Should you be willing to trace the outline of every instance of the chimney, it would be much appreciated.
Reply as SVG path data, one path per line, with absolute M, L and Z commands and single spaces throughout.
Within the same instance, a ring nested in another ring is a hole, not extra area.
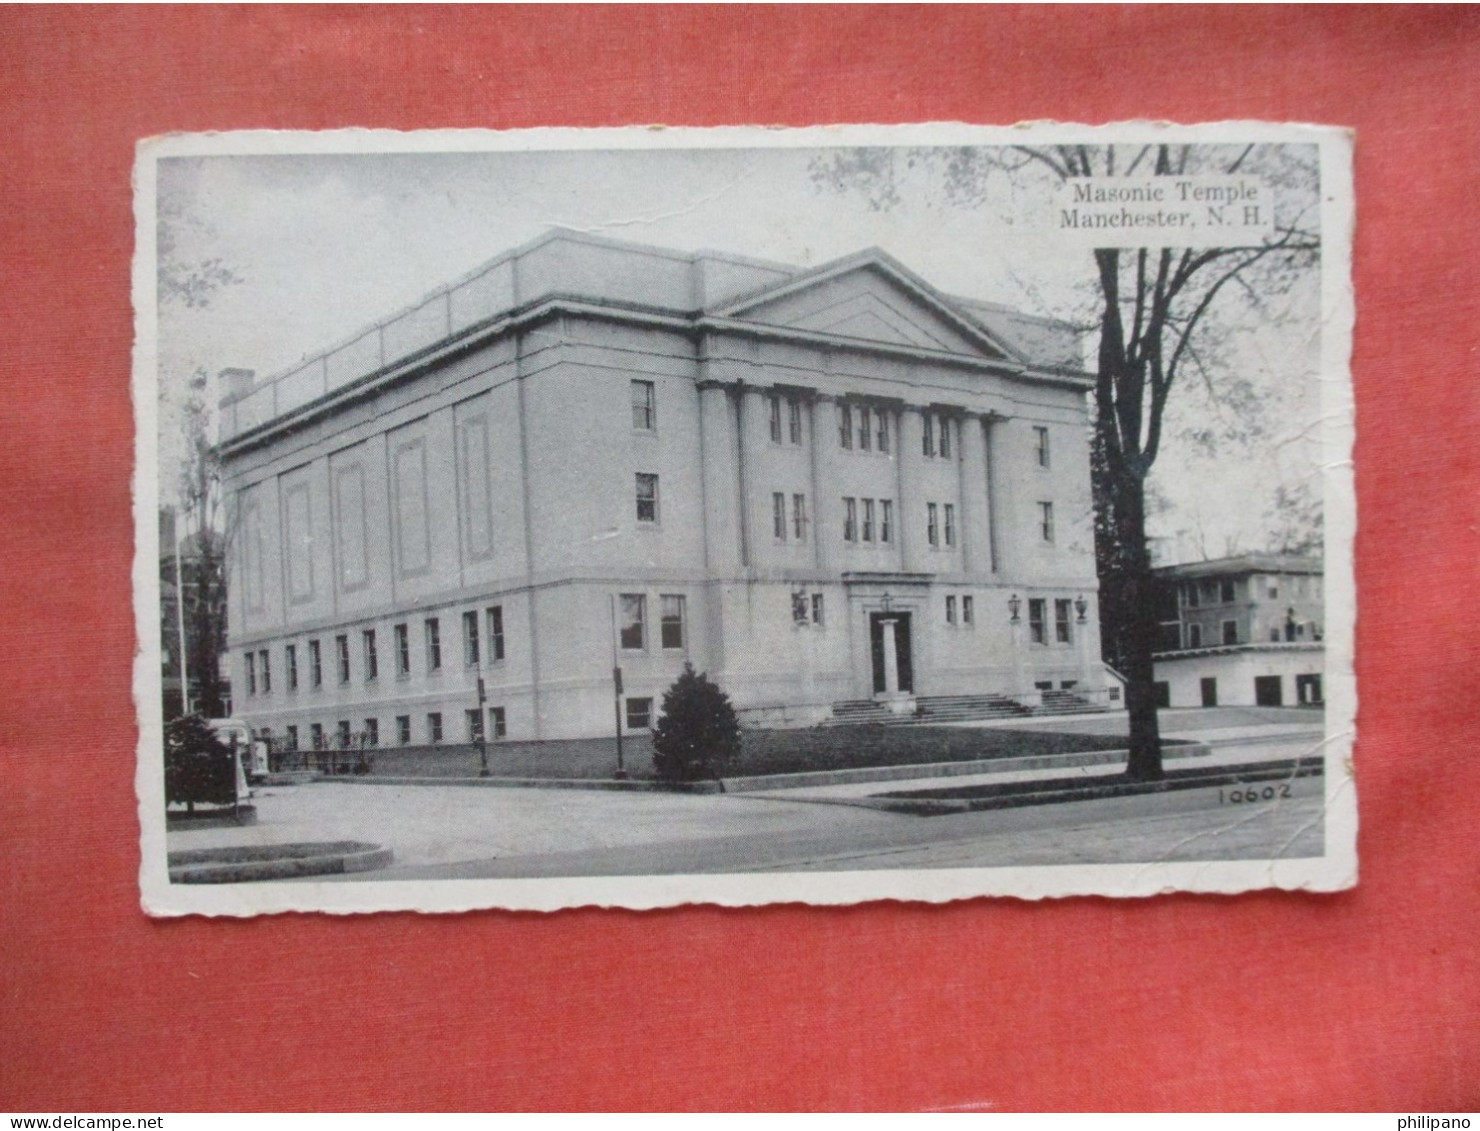
M 221 369 L 219 376 L 225 387 L 225 391 L 222 397 L 222 402 L 226 403 L 240 399 L 251 391 L 254 383 L 255 371 L 251 369 L 229 367 Z

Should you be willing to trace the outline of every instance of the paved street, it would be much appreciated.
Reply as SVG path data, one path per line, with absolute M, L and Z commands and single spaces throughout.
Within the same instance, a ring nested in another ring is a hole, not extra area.
M 848 801 L 871 793 L 1043 776 L 1041 772 L 839 785 L 741 794 L 711 795 L 457 786 L 403 786 L 324 782 L 260 789 L 257 826 L 170 833 L 170 850 L 313 840 L 359 839 L 390 846 L 396 862 L 386 870 L 338 878 L 339 882 L 417 879 L 944 867 L 1205 860 L 1319 855 L 1322 850 L 1322 778 L 1293 782 L 1290 799 L 1236 804 L 1217 788 L 935 817 L 918 817 L 861 808 Z M 1316 740 L 1307 723 L 1303 729 L 1265 724 L 1269 738 L 1260 742 L 1257 727 L 1230 725 L 1203 730 L 1198 739 L 1224 738 L 1212 756 L 1174 764 L 1231 764 L 1308 754 Z M 1067 772 L 1086 777 L 1118 771 L 1113 765 Z

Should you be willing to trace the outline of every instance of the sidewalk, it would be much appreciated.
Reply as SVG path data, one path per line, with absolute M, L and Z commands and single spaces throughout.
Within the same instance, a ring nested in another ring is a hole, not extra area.
M 1072 779 L 1092 780 L 1111 777 L 1124 771 L 1126 762 L 1121 758 L 1113 762 L 1073 767 L 1047 767 L 1014 771 L 989 771 L 975 774 L 953 775 L 945 783 L 940 775 L 798 787 L 748 792 L 743 796 L 796 801 L 830 801 L 871 796 L 882 792 L 932 788 L 947 784 L 953 787 L 1013 782 Z M 1250 741 L 1247 734 L 1241 733 L 1234 737 L 1244 739 L 1201 755 L 1193 762 L 1167 757 L 1168 766 L 1176 767 L 1194 764 L 1201 768 L 1236 766 L 1285 758 L 1293 758 L 1316 752 L 1321 736 L 1317 731 L 1314 736 L 1272 736 L 1268 742 Z M 1247 731 L 1254 728 L 1226 728 L 1232 730 Z M 1205 733 L 1197 736 L 1200 741 L 1208 739 Z

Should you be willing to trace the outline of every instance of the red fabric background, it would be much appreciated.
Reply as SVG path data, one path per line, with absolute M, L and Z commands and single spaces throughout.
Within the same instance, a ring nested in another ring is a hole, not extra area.
M 5 251 L 0 448 L 0 743 L 0 1106 L 16 1110 L 393 1108 L 1248 1108 L 1444 1109 L 1480 1106 L 1480 771 L 1476 765 L 1477 337 L 1480 14 L 1473 9 L 637 8 L 614 9 L 10 8 L 0 11 L 0 223 Z M 135 139 L 164 131 L 281 128 L 771 123 L 1127 118 L 1311 120 L 1357 129 L 1356 349 L 1362 886 L 1349 894 L 902 906 L 332 918 L 151 922 L 138 911 L 131 651 L 130 173 Z

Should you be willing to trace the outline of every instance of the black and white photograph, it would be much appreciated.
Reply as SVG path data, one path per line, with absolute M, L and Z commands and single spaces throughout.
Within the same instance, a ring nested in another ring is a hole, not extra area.
M 155 915 L 908 900 L 1344 888 L 1356 883 L 1350 341 L 1351 145 L 1338 129 L 1235 121 L 1204 126 L 1076 125 L 181 134 L 141 142 L 136 169 L 136 672 L 143 903 Z

